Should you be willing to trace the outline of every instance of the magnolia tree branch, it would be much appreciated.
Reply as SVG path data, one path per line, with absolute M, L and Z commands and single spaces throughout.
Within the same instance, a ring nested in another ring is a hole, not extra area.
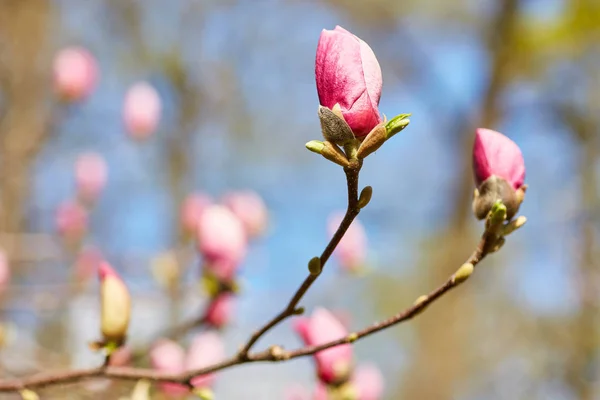
M 154 370 L 125 367 L 113 367 L 105 365 L 96 368 L 47 373 L 24 378 L 0 382 L 0 392 L 10 392 L 47 387 L 52 385 L 65 384 L 98 377 L 124 380 L 139 380 L 144 379 L 149 381 L 178 383 L 192 387 L 191 380 L 195 377 L 239 365 L 258 362 L 281 362 L 314 354 L 319 351 L 360 340 L 375 333 L 412 319 L 441 297 L 467 280 L 475 267 L 484 257 L 498 248 L 503 239 L 504 213 L 501 218 L 488 218 L 485 230 L 475 250 L 463 265 L 440 286 L 428 294 L 420 297 L 410 306 L 389 319 L 379 322 L 339 339 L 316 346 L 308 346 L 295 350 L 287 351 L 278 346 L 273 346 L 264 351 L 252 353 L 243 349 L 252 346 L 263 334 L 283 320 L 293 314 L 296 306 L 318 275 L 307 278 L 298 290 L 284 311 L 270 321 L 253 335 L 244 348 L 233 357 L 211 366 L 179 374 L 170 374 Z M 358 169 L 347 171 L 350 199 L 348 211 L 338 231 L 323 253 L 322 257 L 325 262 L 358 212 L 357 192 Z

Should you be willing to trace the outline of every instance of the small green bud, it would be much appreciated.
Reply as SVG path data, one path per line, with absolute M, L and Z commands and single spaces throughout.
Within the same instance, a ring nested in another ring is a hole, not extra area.
M 368 205 L 370 201 L 372 196 L 373 190 L 371 186 L 365 186 L 367 187 L 363 188 L 360 194 L 358 201 L 358 206 L 359 208 L 363 208 L 367 205 Z
M 321 273 L 322 267 L 320 257 L 313 257 L 309 262 L 308 264 L 308 268 L 311 275 L 318 275 Z
M 410 121 L 408 118 L 412 115 L 409 113 L 405 114 L 401 114 L 396 116 L 387 122 L 385 126 L 387 134 L 386 139 L 389 139 L 397 133 L 401 131 L 409 125 Z
M 426 295 L 421 295 L 415 300 L 414 305 L 417 306 L 419 305 L 428 299 L 428 296 Z
M 214 399 L 214 395 L 211 389 L 207 388 L 195 388 L 192 393 L 202 400 L 212 400 Z
M 527 222 L 527 218 L 524 216 L 520 216 L 503 227 L 503 229 L 502 234 L 505 236 L 510 234 L 516 230 L 520 228 Z
M 348 342 L 351 343 L 355 342 L 358 338 L 358 337 L 357 333 L 352 333 L 348 335 Z
M 294 316 L 295 315 L 300 315 L 304 314 L 305 310 L 305 308 L 303 307 L 299 307 L 297 308 L 293 311 Z
M 468 279 L 470 277 L 474 270 L 474 265 L 470 263 L 465 263 L 456 271 L 452 278 L 452 282 L 458 284 L 462 283 Z
M 499 237 L 494 244 L 494 245 L 490 251 L 488 252 L 493 253 L 499 251 L 505 243 L 505 238 L 503 237 Z
M 322 154 L 322 151 L 324 147 L 324 143 L 321 141 L 316 140 L 312 140 L 305 144 L 307 149 L 313 152 L 318 154 Z
M 38 395 L 34 391 L 27 389 L 23 389 L 19 392 L 23 400 L 38 400 L 40 399 Z

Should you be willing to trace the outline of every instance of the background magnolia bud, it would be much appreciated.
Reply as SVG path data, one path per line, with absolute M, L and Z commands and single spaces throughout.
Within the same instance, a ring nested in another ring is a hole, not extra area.
M 210 300 L 206 313 L 206 322 L 210 325 L 216 328 L 221 328 L 230 322 L 233 316 L 235 301 L 234 295 L 230 293 L 222 293 L 215 298 Z
M 216 275 L 224 279 L 231 279 L 234 271 L 238 268 L 246 253 L 247 249 L 247 239 L 245 230 L 242 223 L 231 210 L 224 206 L 220 205 L 211 205 L 203 212 L 197 227 L 197 235 L 199 251 L 205 259 L 206 266 Z
M 221 338 L 216 332 L 204 332 L 196 336 L 191 343 L 186 361 L 186 370 L 190 371 L 203 368 L 222 361 L 225 355 L 224 345 Z M 210 388 L 213 384 L 215 380 L 215 373 L 196 377 L 192 380 L 192 384 L 196 387 L 203 387 Z
M 113 342 L 119 345 L 123 343 L 126 336 L 130 318 L 131 306 L 130 295 L 128 289 L 122 280 L 107 262 L 102 262 L 99 267 L 101 310 L 101 331 L 105 342 Z
M 65 100 L 74 101 L 82 100 L 90 94 L 95 87 L 98 73 L 95 59 L 89 51 L 84 48 L 75 46 L 73 47 L 68 47 L 59 51 L 54 58 L 53 70 L 54 78 L 54 86 L 57 93 Z
M 382 121 L 378 109 L 382 86 L 382 76 L 379 64 L 371 48 L 363 41 L 338 25 L 334 30 L 323 30 L 320 37 L 317 50 L 315 66 L 316 83 L 320 104 L 330 109 L 339 104 L 343 117 L 356 137 L 363 137 Z
M 162 102 L 155 88 L 146 82 L 138 82 L 129 88 L 125 96 L 123 107 L 123 117 L 126 129 L 134 139 L 145 139 L 155 131 L 158 125 L 162 111 Z
M 494 175 L 503 179 L 515 190 L 520 188 L 523 185 L 525 177 L 525 166 L 523 157 L 520 148 L 512 140 L 500 133 L 489 129 L 479 128 L 476 132 L 475 140 L 473 148 L 473 167 L 476 184 L 478 187 L 489 178 Z
M 61 204 L 58 208 L 56 214 L 56 226 L 59 233 L 66 241 L 74 241 L 78 240 L 86 233 L 88 226 L 88 212 L 82 205 L 74 201 L 68 201 Z
M 150 361 L 153 368 L 159 371 L 168 373 L 177 374 L 181 373 L 185 371 L 185 357 L 186 357 L 184 349 L 178 343 L 165 339 L 161 339 L 152 346 L 150 353 Z M 187 386 L 171 383 L 164 383 L 159 386 L 163 392 L 169 395 L 176 396 L 184 395 L 189 392 Z
M 207 207 L 212 204 L 212 200 L 208 195 L 201 193 L 192 193 L 186 197 L 181 207 L 181 224 L 185 231 L 191 233 L 195 233 L 202 214 Z
M 344 326 L 328 311 L 322 308 L 317 308 L 310 317 L 300 317 L 295 320 L 294 329 L 302 339 L 305 345 L 311 346 L 321 344 L 347 336 L 348 332 Z M 343 381 L 347 378 L 351 371 L 352 363 L 352 349 L 350 345 L 345 344 L 315 353 L 314 358 L 316 362 L 318 376 L 323 382 L 332 383 Z
M 106 184 L 108 172 L 106 163 L 104 159 L 100 154 L 94 153 L 82 153 L 77 159 L 75 167 L 75 179 L 79 198 L 86 202 L 92 202 L 96 200 L 104 188 Z
M 383 377 L 378 367 L 372 364 L 364 364 L 357 367 L 351 381 L 352 385 L 355 389 L 359 400 L 378 400 L 382 398 L 384 387 Z
M 247 190 L 248 191 L 241 191 L 231 192 L 225 195 L 223 199 L 223 204 L 229 208 L 238 218 L 242 223 L 249 238 L 253 238 L 261 235 L 266 230 L 268 222 L 268 213 L 267 208 L 262 198 L 255 192 Z

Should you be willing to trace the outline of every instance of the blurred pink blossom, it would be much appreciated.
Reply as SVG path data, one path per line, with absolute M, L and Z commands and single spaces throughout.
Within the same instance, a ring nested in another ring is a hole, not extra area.
M 197 236 L 199 251 L 205 259 L 205 264 L 208 269 L 218 277 L 224 279 L 231 279 L 240 265 L 246 253 L 247 247 L 247 240 L 244 228 L 240 220 L 226 207 L 219 205 L 211 205 L 203 212 L 197 227 Z
M 183 373 L 185 370 L 185 351 L 179 344 L 173 341 L 165 339 L 161 339 L 154 344 L 150 351 L 150 362 L 154 369 L 163 372 L 175 374 Z M 188 394 L 188 390 L 186 386 L 172 383 L 164 383 L 159 386 L 166 394 L 175 396 Z
M 103 157 L 97 153 L 90 152 L 81 154 L 77 159 L 75 167 L 75 175 L 77 190 L 80 197 L 83 201 L 92 202 L 96 200 L 106 185 L 108 172 L 106 163 Z
M 339 26 L 332 30 L 323 30 L 319 39 L 317 50 L 315 66 L 316 83 L 320 104 L 331 109 L 338 103 L 341 108 L 342 115 L 352 130 L 356 137 L 364 137 L 378 124 L 382 121 L 378 108 L 382 87 L 382 73 L 376 57 L 369 45 L 356 36 Z
M 126 366 L 130 364 L 132 356 L 132 352 L 130 347 L 126 346 L 122 346 L 112 353 L 109 360 L 109 365 L 114 366 Z
M 229 193 L 224 196 L 223 202 L 240 220 L 243 224 L 247 234 L 250 238 L 259 236 L 265 231 L 268 223 L 268 213 L 267 208 L 262 198 L 256 193 L 252 191 L 238 191 Z
M 85 48 L 73 46 L 65 48 L 61 50 L 55 55 L 53 69 L 55 91 L 63 98 L 70 101 L 78 101 L 83 99 L 89 95 L 95 87 L 98 77 L 98 73 L 96 61 L 92 54 Z
M 300 317 L 295 320 L 294 328 L 306 345 L 310 346 L 323 344 L 330 341 L 339 339 L 348 335 L 347 329 L 328 311 L 322 308 L 316 308 L 311 317 Z M 335 382 L 351 373 L 352 363 L 352 348 L 348 343 L 321 351 L 315 354 L 314 358 L 316 362 L 318 376 L 324 383 L 331 383 Z
M 157 129 L 162 113 L 162 102 L 156 89 L 147 82 L 138 82 L 129 88 L 125 96 L 123 108 L 123 118 L 127 132 L 135 139 L 144 139 L 151 135 Z
M 201 215 L 208 206 L 212 204 L 212 200 L 208 195 L 201 193 L 192 193 L 185 198 L 181 208 L 181 223 L 186 232 L 195 233 L 200 219 Z
M 354 387 L 358 395 L 358 400 L 378 400 L 382 397 L 384 389 L 384 384 L 382 375 L 378 367 L 372 364 L 365 364 L 357 366 L 357 367 L 351 380 Z
M 221 328 L 229 323 L 233 317 L 235 298 L 233 294 L 229 293 L 222 293 L 215 298 L 210 300 L 210 302 L 206 312 L 206 322 L 210 325 L 217 328 Z
M 523 185 L 525 177 L 525 166 L 523 156 L 520 149 L 517 144 L 503 134 L 489 129 L 477 128 L 473 151 L 473 165 L 476 184 L 478 187 L 492 175 L 502 178 L 508 182 L 515 190 L 519 188 Z
M 224 345 L 220 336 L 214 332 L 209 331 L 198 334 L 193 340 L 190 346 L 185 364 L 186 370 L 191 371 L 209 366 L 223 360 L 225 355 Z M 192 384 L 196 387 L 211 387 L 215 379 L 215 373 L 196 377 L 192 380 Z
M 81 238 L 86 233 L 88 226 L 88 212 L 82 205 L 75 201 L 66 201 L 59 206 L 56 213 L 56 226 L 59 233 L 67 240 L 76 240 Z
M 10 265 L 8 257 L 4 250 L 0 250 L 0 295 L 4 292 L 9 285 L 11 276 Z
M 344 236 L 336 248 L 334 253 L 341 267 L 350 272 L 355 272 L 361 269 L 364 265 L 366 261 L 367 248 L 368 244 L 366 233 L 364 227 L 357 218 L 352 223 Z M 327 228 L 329 236 L 332 237 L 335 233 L 343 219 L 343 213 L 335 213 L 328 219 Z

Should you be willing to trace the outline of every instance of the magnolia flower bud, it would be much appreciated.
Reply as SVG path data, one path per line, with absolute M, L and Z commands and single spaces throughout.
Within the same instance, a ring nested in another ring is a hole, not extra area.
M 197 235 L 199 250 L 205 260 L 206 267 L 215 275 L 222 279 L 232 279 L 236 271 L 239 267 L 246 253 L 247 247 L 247 239 L 245 230 L 241 221 L 226 207 L 219 205 L 213 205 L 206 208 L 202 215 L 197 227 Z
M 338 103 L 344 119 L 356 137 L 363 137 L 382 121 L 378 109 L 382 86 L 382 76 L 379 64 L 371 48 L 363 41 L 351 33 L 336 25 L 335 30 L 322 30 L 317 49 L 315 68 L 316 82 L 320 105 L 332 109 Z
M 223 204 L 229 208 L 238 218 L 242 222 L 248 238 L 254 238 L 259 236 L 265 232 L 268 224 L 268 213 L 267 208 L 262 198 L 255 192 L 249 191 L 239 191 L 226 194 L 223 199 Z
M 87 230 L 88 226 L 88 212 L 82 205 L 74 201 L 68 201 L 61 204 L 57 210 L 56 215 L 56 225 L 59 233 L 67 242 L 77 242 L 83 237 Z
M 83 99 L 91 93 L 96 84 L 98 73 L 96 62 L 92 54 L 86 49 L 79 47 L 68 47 L 58 52 L 54 59 L 53 69 L 54 79 L 54 86 L 56 91 L 60 97 L 68 101 L 78 101 Z
M 97 199 L 104 188 L 106 184 L 108 175 L 106 162 L 102 156 L 96 153 L 84 153 L 79 156 L 76 162 L 75 169 L 75 177 L 78 194 L 80 199 L 87 203 L 92 203 Z
M 102 262 L 99 268 L 100 288 L 101 310 L 101 330 L 105 344 L 112 343 L 118 346 L 124 343 L 130 319 L 131 306 L 129 290 L 117 273 L 112 269 L 108 263 Z
M 203 332 L 195 337 L 190 346 L 186 362 L 186 370 L 191 371 L 203 368 L 219 362 L 223 360 L 225 354 L 224 345 L 219 335 L 214 332 Z M 210 388 L 214 383 L 216 374 L 212 373 L 196 377 L 192 381 L 193 387 Z
M 156 129 L 160 121 L 162 110 L 162 102 L 155 88 L 146 82 L 138 82 L 129 88 L 125 96 L 123 107 L 123 117 L 126 129 L 134 139 L 144 139 L 151 135 Z
M 372 364 L 366 364 L 357 366 L 356 370 L 351 380 L 352 385 L 356 390 L 358 400 L 378 400 L 382 398 L 384 389 L 383 377 L 378 367 Z
M 215 298 L 210 300 L 206 313 L 206 322 L 211 326 L 218 328 L 222 328 L 230 322 L 233 316 L 235 297 L 230 293 L 222 293 Z
M 185 371 L 185 357 L 186 357 L 184 349 L 178 343 L 165 339 L 161 339 L 154 344 L 150 351 L 150 361 L 153 368 L 159 371 L 167 373 L 178 374 Z M 183 385 L 172 383 L 162 383 L 160 386 L 161 390 L 167 394 L 173 396 L 180 396 L 189 392 L 188 388 Z
M 525 166 L 521 150 L 512 140 L 498 132 L 481 128 L 476 131 L 476 136 L 473 149 L 473 167 L 476 184 L 478 188 L 475 192 L 473 203 L 473 211 L 478 219 L 484 219 L 497 201 L 501 201 L 507 207 L 507 217 L 509 221 L 518 211 L 524 191 L 520 188 L 524 186 Z
M 186 197 L 181 207 L 181 224 L 185 231 L 189 233 L 195 233 L 202 214 L 207 207 L 212 204 L 212 199 L 208 196 L 202 193 L 192 193 Z
M 305 344 L 309 346 L 321 344 L 347 336 L 348 332 L 344 326 L 328 311 L 318 307 L 313 313 L 311 317 L 300 317 L 295 320 L 294 328 Z M 352 349 L 349 344 L 345 344 L 317 352 L 314 356 L 317 367 L 317 372 L 319 377 L 323 382 L 330 383 L 338 383 L 346 381 L 349 377 L 352 371 Z

